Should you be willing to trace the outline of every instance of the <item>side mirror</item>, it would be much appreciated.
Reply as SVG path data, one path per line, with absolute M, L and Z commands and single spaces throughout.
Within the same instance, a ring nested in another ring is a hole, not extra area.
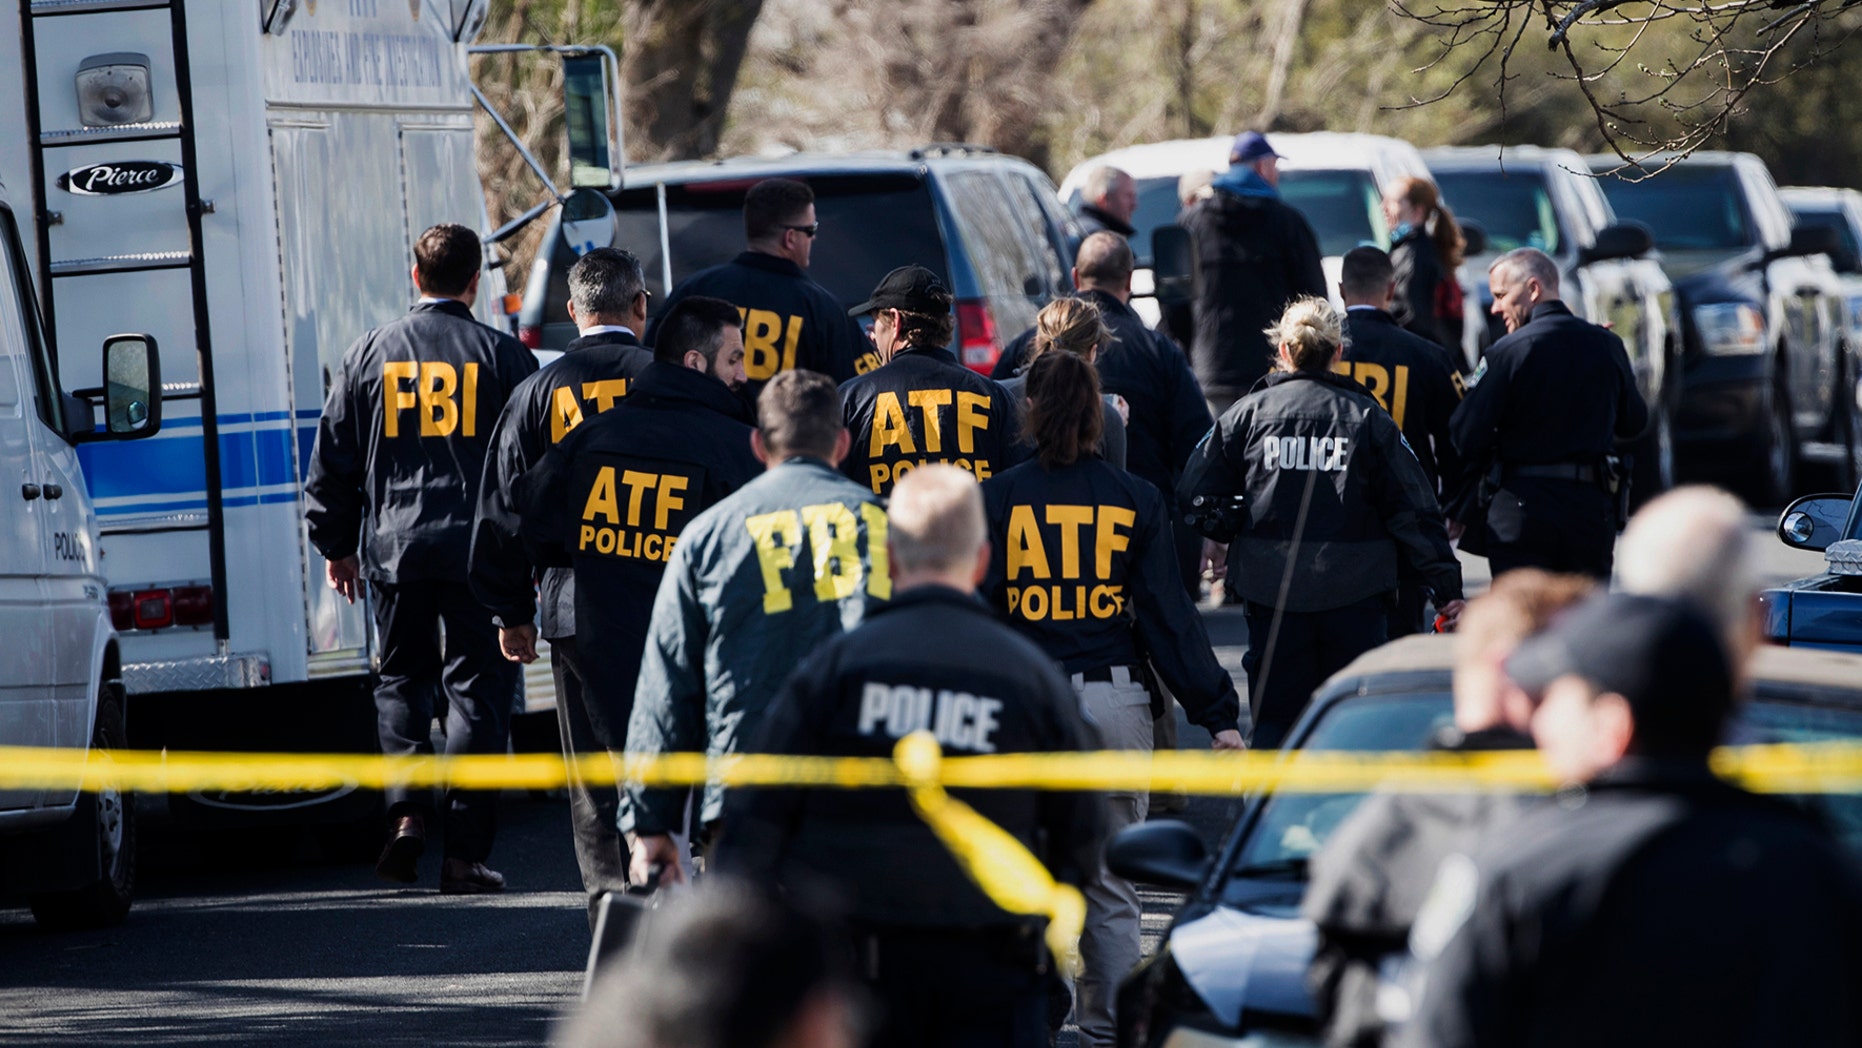
M 66 400 L 68 436 L 75 442 L 141 439 L 158 433 L 161 426 L 161 386 L 159 349 L 154 338 L 149 334 L 121 334 L 108 337 L 102 346 L 102 367 L 104 386 L 75 391 Z M 105 424 L 101 431 L 95 427 L 94 404 L 99 398 L 103 401 Z
M 1198 277 L 1198 270 L 1192 234 L 1174 223 L 1157 227 L 1151 233 L 1155 297 L 1160 307 L 1183 306 L 1193 303 Z
M 1654 241 L 1652 233 L 1647 226 L 1637 222 L 1624 222 L 1604 227 L 1598 231 L 1594 243 L 1580 251 L 1580 264 L 1608 260 L 1640 257 L 1654 248 Z
M 607 57 L 599 50 L 563 56 L 563 96 L 570 168 L 570 187 L 608 189 L 618 187 L 614 161 L 617 135 L 614 129 L 614 114 L 610 105 Z
M 1840 237 L 1835 229 L 1821 224 L 1801 223 L 1793 226 L 1788 246 L 1782 254 L 1786 256 L 1804 256 L 1824 253 L 1833 257 L 1841 253 L 1842 247 Z
M 1489 239 L 1484 227 L 1477 222 L 1467 219 L 1459 219 L 1461 233 L 1464 241 L 1463 252 L 1464 257 L 1470 257 L 1482 254 L 1488 250 Z
M 1129 880 L 1169 887 L 1188 889 L 1198 886 L 1209 873 L 1210 860 L 1201 838 L 1190 825 L 1177 820 L 1154 820 L 1128 827 L 1110 841 L 1106 850 L 1107 868 L 1115 875 Z
M 614 208 L 606 193 L 598 189 L 583 187 L 574 190 L 563 200 L 559 226 L 560 235 L 576 256 L 580 257 L 595 249 L 611 246 L 615 234 Z
M 1780 517 L 1777 534 L 1786 545 L 1796 549 L 1821 552 L 1845 537 L 1845 527 L 1851 511 L 1852 496 L 1839 494 L 1820 494 L 1802 497 L 1790 504 Z

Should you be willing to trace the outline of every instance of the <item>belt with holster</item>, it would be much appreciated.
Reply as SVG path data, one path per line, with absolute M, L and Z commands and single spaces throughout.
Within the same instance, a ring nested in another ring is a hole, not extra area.
M 1516 479 L 1546 479 L 1563 480 L 1591 484 L 1600 484 L 1602 476 L 1597 466 L 1589 464 L 1567 463 L 1507 465 L 1502 469 L 1502 483 Z
M 1135 684 L 1148 687 L 1148 673 L 1144 667 L 1120 665 L 1090 669 L 1070 675 L 1070 681 L 1076 687 L 1091 682 L 1109 683 L 1120 686 Z

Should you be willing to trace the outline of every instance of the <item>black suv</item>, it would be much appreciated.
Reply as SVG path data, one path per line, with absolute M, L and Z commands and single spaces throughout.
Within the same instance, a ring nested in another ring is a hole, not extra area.
M 728 261 L 744 249 L 741 209 L 746 190 L 760 180 L 779 176 L 804 181 L 815 193 L 820 232 L 808 273 L 847 305 L 864 301 L 880 278 L 901 264 L 918 263 L 943 276 L 957 297 L 954 350 L 966 365 L 986 375 L 992 371 L 1003 344 L 1031 325 L 1041 305 L 1071 291 L 1070 270 L 1076 234 L 1046 174 L 1024 160 L 972 146 L 933 146 L 904 153 L 812 154 L 630 167 L 625 188 L 610 194 L 615 211 L 615 244 L 641 257 L 655 304 L 665 300 L 668 268 L 671 285 L 702 269 Z M 519 335 L 532 349 L 560 349 L 576 335 L 567 317 L 567 271 L 577 256 L 553 221 L 546 244 L 529 276 L 519 323 Z M 659 222 L 662 188 L 667 228 Z

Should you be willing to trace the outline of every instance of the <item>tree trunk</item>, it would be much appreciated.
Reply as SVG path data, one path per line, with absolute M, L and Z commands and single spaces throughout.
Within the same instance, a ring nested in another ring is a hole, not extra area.
M 635 160 L 690 159 L 715 153 L 750 37 L 764 0 L 632 0 L 626 7 L 622 66 L 628 151 Z

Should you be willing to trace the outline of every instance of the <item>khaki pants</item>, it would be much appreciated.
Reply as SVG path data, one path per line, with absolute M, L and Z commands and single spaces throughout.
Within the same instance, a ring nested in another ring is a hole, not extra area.
M 1136 887 L 1131 882 L 1111 875 L 1105 868 L 1102 853 L 1099 866 L 1083 887 L 1087 905 L 1086 921 L 1081 943 L 1083 971 L 1077 983 L 1076 1012 L 1082 1048 L 1113 1048 L 1116 1036 L 1113 1010 L 1118 983 L 1141 958 L 1141 907 Z M 1127 667 L 1114 667 L 1112 681 L 1087 681 L 1077 674 L 1071 679 L 1086 718 L 1096 727 L 1105 748 L 1150 751 L 1154 740 L 1149 693 Z M 1148 796 L 1145 792 L 1108 793 L 1106 840 L 1145 818 Z

